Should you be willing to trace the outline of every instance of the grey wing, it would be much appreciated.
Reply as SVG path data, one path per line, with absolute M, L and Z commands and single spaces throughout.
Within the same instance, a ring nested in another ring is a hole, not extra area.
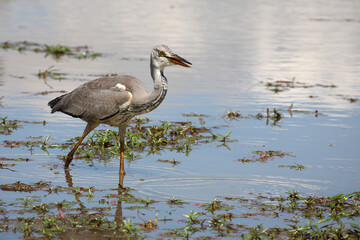
M 134 95 L 129 91 L 125 85 L 124 77 L 122 78 L 107 77 L 105 78 L 97 79 L 84 84 L 74 90 L 70 93 L 61 96 L 49 102 L 49 104 L 52 108 L 52 113 L 56 111 L 60 111 L 72 116 L 80 118 L 86 121 L 100 122 L 108 119 L 119 113 L 125 112 L 131 103 Z

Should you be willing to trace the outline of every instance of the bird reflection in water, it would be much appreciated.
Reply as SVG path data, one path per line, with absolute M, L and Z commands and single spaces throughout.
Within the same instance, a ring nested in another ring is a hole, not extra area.
M 120 231 L 109 230 L 108 232 L 104 230 L 103 231 L 99 231 L 77 232 L 68 232 L 61 235 L 64 239 L 72 239 L 72 238 L 89 240 L 96 239 L 103 239 L 106 235 L 110 234 L 112 237 L 116 237 L 117 239 L 121 239 L 127 236 L 125 233 L 119 230 Z M 117 202 L 114 220 L 119 229 L 123 226 L 123 216 L 121 196 L 126 190 L 120 187 L 116 189 L 118 201 Z M 88 210 L 87 210 L 85 206 L 81 201 L 79 196 L 74 188 L 73 183 L 73 179 L 69 168 L 65 168 L 65 179 L 67 184 L 69 188 L 73 190 L 76 202 L 79 204 L 80 212 L 86 214 Z M 119 182 L 121 181 L 119 177 Z

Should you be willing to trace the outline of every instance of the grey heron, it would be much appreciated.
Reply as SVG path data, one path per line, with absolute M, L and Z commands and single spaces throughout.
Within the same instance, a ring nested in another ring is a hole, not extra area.
M 120 140 L 120 165 L 119 174 L 125 175 L 124 164 L 124 142 L 126 131 L 126 126 L 132 117 L 152 111 L 161 104 L 167 92 L 168 84 L 166 77 L 164 75 L 164 68 L 173 65 L 180 65 L 186 67 L 190 67 L 191 63 L 183 58 L 177 55 L 166 45 L 159 45 L 153 48 L 150 57 L 150 64 L 151 76 L 154 83 L 154 87 L 152 91 L 148 93 L 143 83 L 138 79 L 130 75 L 108 76 L 90 81 L 80 86 L 69 93 L 60 96 L 50 101 L 48 104 L 51 108 L 51 113 L 59 111 L 76 118 L 84 120 L 87 124 L 82 135 L 70 152 L 66 155 L 64 168 L 68 168 L 73 158 L 75 152 L 85 137 L 94 129 L 101 124 L 105 124 L 118 127 Z

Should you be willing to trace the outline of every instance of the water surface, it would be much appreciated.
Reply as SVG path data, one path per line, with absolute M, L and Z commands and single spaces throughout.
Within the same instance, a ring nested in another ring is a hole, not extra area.
M 207 127 L 219 126 L 214 132 L 224 134 L 231 130 L 231 139 L 238 140 L 218 148 L 216 143 L 197 146 L 189 155 L 166 151 L 158 155 L 142 155 L 141 159 L 126 165 L 125 185 L 144 195 L 160 201 L 174 196 L 190 202 L 206 202 L 218 196 L 247 197 L 252 195 L 270 193 L 277 195 L 295 189 L 305 194 L 331 195 L 359 190 L 360 178 L 360 104 L 349 99 L 360 99 L 360 1 L 224 1 L 106 1 L 2 1 L 0 3 L 0 40 L 13 42 L 25 40 L 42 44 L 77 46 L 86 45 L 103 55 L 95 60 L 80 60 L 64 57 L 59 60 L 29 51 L 0 50 L 0 75 L 1 117 L 30 121 L 47 121 L 46 126 L 29 124 L 7 136 L 1 135 L 1 140 L 23 140 L 31 136 L 51 136 L 53 142 L 63 142 L 82 133 L 85 123 L 60 113 L 51 115 L 47 102 L 60 94 L 37 95 L 40 91 L 69 90 L 102 74 L 131 74 L 142 80 L 150 90 L 152 83 L 149 73 L 149 53 L 156 44 L 167 44 L 177 53 L 193 63 L 193 69 L 177 67 L 167 68 L 165 73 L 169 82 L 169 93 L 158 109 L 146 115 L 154 123 L 161 121 L 191 121 L 199 126 L 199 118 L 183 117 L 183 113 L 199 113 L 209 115 L 204 118 Z M 38 148 L 31 152 L 23 148 L 12 149 L 1 146 L 1 157 L 28 157 L 34 161 L 14 166 L 15 172 L 1 170 L 1 183 L 12 183 L 19 180 L 29 182 L 47 180 L 59 185 L 66 184 L 61 162 L 56 155 L 66 155 L 64 151 L 50 149 L 48 154 Z M 71 169 L 75 185 L 93 186 L 97 188 L 113 188 L 117 185 L 118 158 L 104 164 L 99 162 L 91 166 L 78 160 Z M 274 125 L 272 120 L 268 125 L 266 119 L 244 118 L 230 121 L 221 117 L 229 110 L 238 111 L 244 115 L 261 113 L 266 115 L 266 108 L 282 110 L 283 118 Z M 252 150 L 279 150 L 293 155 L 263 163 L 240 163 L 237 159 L 254 156 Z M 45 82 L 37 77 L 37 72 L 53 66 L 67 76 L 63 81 L 49 79 Z M 265 84 L 291 79 L 300 83 L 294 87 L 275 93 Z M 183 163 L 173 166 L 155 161 L 159 158 L 179 160 Z M 296 171 L 278 166 L 296 163 L 304 165 L 304 170 Z M 292 115 L 286 111 L 292 103 L 294 109 Z M 2 194 L 3 200 L 14 197 Z

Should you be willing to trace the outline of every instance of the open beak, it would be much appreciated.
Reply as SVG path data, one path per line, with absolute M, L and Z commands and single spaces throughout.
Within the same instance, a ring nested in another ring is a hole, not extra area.
M 189 67 L 190 68 L 192 64 L 188 61 L 181 57 L 175 54 L 172 54 L 166 57 L 172 62 L 172 63 L 186 67 Z

